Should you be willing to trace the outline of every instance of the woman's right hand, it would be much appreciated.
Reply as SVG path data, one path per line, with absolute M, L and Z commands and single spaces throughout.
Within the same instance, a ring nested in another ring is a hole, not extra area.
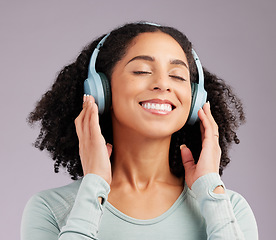
M 83 109 L 79 115 L 75 120 L 76 131 L 78 136 L 79 142 L 79 152 L 83 170 L 84 176 L 89 173 L 92 173 L 100 176 L 104 178 L 110 186 L 112 179 L 110 157 L 112 151 L 112 147 L 110 144 L 106 144 L 100 128 L 99 123 L 98 108 L 93 97 L 94 96 L 84 95 L 83 102 Z

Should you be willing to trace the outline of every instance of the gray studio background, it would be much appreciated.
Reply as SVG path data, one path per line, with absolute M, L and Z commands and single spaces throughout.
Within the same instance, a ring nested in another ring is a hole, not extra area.
M 241 141 L 240 145 L 233 146 L 231 151 L 232 161 L 222 177 L 227 187 L 242 194 L 252 207 L 258 223 L 260 239 L 274 239 L 276 209 L 275 204 L 275 176 L 276 160 L 274 154 L 275 146 L 275 79 L 276 71 L 275 61 L 276 47 L 275 18 L 276 2 L 272 0 L 257 1 L 253 0 L 235 1 L 218 0 L 186 1 L 182 0 L 160 1 L 141 0 L 137 1 L 124 0 L 104 1 L 82 0 L 52 0 L 42 1 L 36 0 L 8 1 L 0 0 L 0 52 L 1 66 L 0 77 L 1 81 L 0 92 L 1 115 L 0 122 L 1 179 L 0 202 L 0 239 L 19 239 L 21 215 L 27 201 L 35 192 L 71 183 L 70 177 L 63 171 L 59 174 L 53 174 L 53 162 L 47 154 L 36 149 L 32 145 L 38 133 L 38 128 L 31 129 L 25 120 L 35 103 L 52 84 L 57 73 L 63 66 L 73 61 L 83 47 L 94 38 L 128 21 L 146 20 L 173 26 L 187 34 L 197 51 L 204 66 L 228 82 L 243 101 L 247 117 L 247 123 L 241 127 L 238 133 Z

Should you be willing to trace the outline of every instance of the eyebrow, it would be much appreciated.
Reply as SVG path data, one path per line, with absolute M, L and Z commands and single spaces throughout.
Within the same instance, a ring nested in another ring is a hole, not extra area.
M 147 55 L 141 55 L 137 56 L 128 61 L 127 64 L 135 60 L 143 60 L 153 62 L 155 61 L 155 58 Z M 177 65 L 181 65 L 187 68 L 188 69 L 189 69 L 186 63 L 183 61 L 179 59 L 174 59 L 170 61 L 170 64 Z
M 170 63 L 176 65 L 182 65 L 188 69 L 189 69 L 187 65 L 184 61 L 177 59 L 173 59 L 175 60 L 171 60 Z
M 138 56 L 137 56 L 133 58 L 129 61 L 128 62 L 127 64 L 135 60 L 144 60 L 152 62 L 156 61 L 155 60 L 153 57 L 145 55 L 140 55 Z

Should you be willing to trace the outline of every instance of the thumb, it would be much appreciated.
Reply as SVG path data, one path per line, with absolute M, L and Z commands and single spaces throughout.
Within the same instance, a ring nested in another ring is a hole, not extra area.
M 187 146 L 183 144 L 183 145 L 180 146 L 181 154 L 183 165 L 185 169 L 186 170 L 192 168 L 194 165 L 195 167 L 194 159 L 190 150 Z
M 109 158 L 110 158 L 112 151 L 112 145 L 108 143 L 106 145 L 108 153 Z

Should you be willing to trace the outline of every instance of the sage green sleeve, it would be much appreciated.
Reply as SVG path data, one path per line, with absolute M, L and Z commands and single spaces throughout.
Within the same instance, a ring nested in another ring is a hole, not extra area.
M 79 191 L 77 195 L 75 203 L 71 211 L 70 215 L 66 224 L 61 230 L 59 236 L 59 240 L 76 240 L 81 239 L 85 240 L 90 239 L 97 239 L 97 235 L 101 218 L 103 213 L 103 205 L 107 200 L 107 196 L 110 190 L 109 185 L 100 177 L 96 175 L 92 174 L 88 174 L 83 178 L 83 182 L 80 186 Z M 98 199 L 100 197 L 102 197 L 102 203 L 101 205 Z M 90 178 L 93 178 L 92 182 Z
M 80 240 L 97 239 L 97 235 L 98 229 L 103 212 L 103 206 L 107 200 L 107 198 L 110 188 L 106 181 L 102 178 L 93 174 L 87 174 L 83 179 L 78 191 L 73 207 L 70 209 L 70 213 L 63 213 L 69 215 L 65 225 L 60 229 L 58 216 L 63 214 L 59 213 L 59 209 L 52 210 L 52 204 L 50 199 L 45 199 L 42 194 L 38 194 L 31 198 L 25 207 L 22 219 L 21 230 L 21 240 L 71 240 L 69 239 Z M 99 203 L 98 198 L 102 196 L 103 200 L 102 204 Z M 64 209 L 60 207 L 60 212 L 64 211 Z
M 215 173 L 211 173 L 197 179 L 195 183 L 191 186 L 194 193 L 199 204 L 201 213 L 205 219 L 207 228 L 206 231 L 209 240 L 216 240 L 220 239 L 227 240 L 258 240 L 258 233 L 256 221 L 252 211 L 250 207 L 244 198 L 238 194 L 231 194 L 231 191 L 226 190 L 224 185 L 220 178 L 219 174 Z M 215 194 L 213 191 L 216 187 L 222 185 L 225 190 L 225 194 Z
M 58 240 L 59 228 L 55 218 L 48 205 L 44 198 L 38 194 L 36 194 L 30 199 L 25 207 L 22 218 L 21 223 L 21 240 Z

